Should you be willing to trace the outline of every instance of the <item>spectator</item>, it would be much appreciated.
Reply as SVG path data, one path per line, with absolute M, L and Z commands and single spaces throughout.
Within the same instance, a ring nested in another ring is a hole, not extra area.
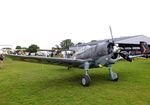
M 3 60 L 4 58 L 2 54 L 0 54 L 0 69 L 4 68 L 3 67 Z

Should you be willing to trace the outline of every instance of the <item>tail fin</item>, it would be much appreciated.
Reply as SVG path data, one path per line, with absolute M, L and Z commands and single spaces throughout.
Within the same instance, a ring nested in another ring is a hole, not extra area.
M 140 47 L 142 54 L 146 54 L 150 53 L 150 51 L 149 47 L 146 42 L 141 41 L 140 43 Z

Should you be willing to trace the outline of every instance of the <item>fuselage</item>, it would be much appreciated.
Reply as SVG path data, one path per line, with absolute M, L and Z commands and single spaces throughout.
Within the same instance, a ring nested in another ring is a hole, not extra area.
M 107 41 L 105 42 L 103 42 L 98 44 L 94 46 L 89 47 L 89 48 L 82 52 L 76 54 L 76 59 L 85 59 L 83 60 L 89 59 L 93 60 L 93 63 L 95 66 L 99 66 L 97 65 L 101 64 L 105 66 L 109 66 L 107 65 L 115 63 L 118 56 L 116 58 L 112 58 L 114 50 L 114 45 L 111 45 L 113 44 Z
M 77 53 L 76 55 L 76 59 L 91 59 L 95 60 L 100 57 L 103 56 L 108 55 L 109 51 L 108 50 L 108 44 L 110 43 L 106 42 L 102 42 L 104 43 L 100 43 L 94 46 L 92 46 L 84 51 L 80 53 Z

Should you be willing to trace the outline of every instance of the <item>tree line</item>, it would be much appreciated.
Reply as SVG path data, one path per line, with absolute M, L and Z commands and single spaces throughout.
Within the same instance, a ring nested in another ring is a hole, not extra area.
M 52 47 L 52 50 L 69 50 L 69 47 L 75 45 L 74 43 L 73 43 L 71 39 L 64 39 L 66 40 L 62 40 L 60 43 L 60 44 L 55 45 L 55 47 Z M 39 49 L 41 48 L 39 46 L 35 44 L 31 44 L 28 48 L 19 46 L 16 46 L 16 49 L 24 49 L 28 52 L 37 52 L 38 48 Z M 79 44 L 83 44 L 80 42 L 76 44 L 76 45 Z

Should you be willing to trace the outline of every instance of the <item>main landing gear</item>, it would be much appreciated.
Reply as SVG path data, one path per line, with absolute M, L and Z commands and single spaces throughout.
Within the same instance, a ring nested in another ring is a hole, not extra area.
M 89 68 L 89 64 L 90 63 L 86 62 L 84 64 L 84 69 L 85 73 L 81 80 L 81 84 L 86 87 L 88 87 L 90 85 L 91 79 L 88 73 Z M 119 77 L 118 76 L 116 72 L 115 74 L 112 70 L 112 65 L 108 65 L 109 71 L 110 80 L 114 81 L 118 81 Z
M 109 72 L 110 80 L 114 81 L 118 81 L 119 78 L 116 72 L 115 74 L 112 70 L 112 65 L 107 66 L 109 67 Z
M 84 67 L 85 75 L 82 77 L 81 82 L 82 85 L 88 87 L 89 86 L 91 81 L 90 77 L 88 73 L 89 67 L 89 63 L 87 62 L 85 62 Z

